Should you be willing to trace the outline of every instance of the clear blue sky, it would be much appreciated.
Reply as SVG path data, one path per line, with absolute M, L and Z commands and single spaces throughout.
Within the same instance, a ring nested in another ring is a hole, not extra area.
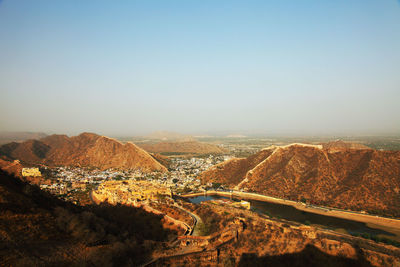
M 110 135 L 126 135 L 141 134 L 157 130 L 167 130 L 188 133 L 210 133 L 223 131 L 236 133 L 349 134 L 400 133 L 400 2 L 396 0 L 333 0 L 219 1 L 71 1 L 33 1 L 5 0 L 0 2 L 0 130 L 42 131 L 72 134 L 89 131 Z

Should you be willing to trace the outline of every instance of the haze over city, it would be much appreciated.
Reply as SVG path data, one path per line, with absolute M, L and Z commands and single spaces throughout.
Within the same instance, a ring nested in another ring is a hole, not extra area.
M 143 134 L 158 130 L 166 130 L 193 134 L 200 133 L 289 134 L 391 134 L 400 132 L 400 52 L 400 4 L 394 0 L 368 1 L 133 1 L 86 1 L 78 3 L 71 1 L 6 1 L 0 1 L 0 90 L 2 102 L 0 109 L 0 130 L 75 134 L 88 131 L 111 135 L 126 135 Z
M 150 267 L 165 266 L 234 267 L 255 266 L 292 267 L 328 266 L 343 267 L 400 266 L 400 0 L 204 0 L 198 1 L 178 0 L 62 1 L 0 0 L 0 266 L 133 266 Z

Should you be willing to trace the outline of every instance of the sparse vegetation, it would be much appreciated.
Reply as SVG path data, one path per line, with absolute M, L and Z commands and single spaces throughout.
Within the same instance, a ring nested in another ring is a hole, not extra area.
M 378 242 L 384 243 L 390 245 L 397 246 L 395 247 L 400 247 L 400 242 L 389 238 L 383 237 L 381 237 L 377 235 L 372 235 L 367 233 L 363 233 L 353 232 L 349 231 L 352 236 L 360 237 Z
M 206 236 L 211 234 L 212 233 L 211 226 L 209 223 L 198 223 L 197 227 L 198 227 L 201 234 L 201 235 Z
M 111 206 L 107 205 L 79 207 L 60 200 L 49 194 L 40 190 L 37 186 L 33 186 L 1 173 L 0 194 L 3 212 L 0 213 L 0 230 L 7 231 L 9 241 L 5 242 L 4 253 L 0 253 L 1 258 L 7 256 L 11 262 L 20 263 L 33 263 L 37 265 L 43 265 L 42 261 L 37 259 L 34 251 L 27 249 L 34 245 L 36 250 L 42 251 L 43 256 L 64 265 L 76 264 L 101 266 L 122 265 L 137 265 L 145 260 L 157 242 L 168 240 L 176 232 L 164 228 L 161 217 L 148 213 L 141 209 L 124 206 Z M 24 257 L 20 258 L 15 251 L 25 251 Z M 38 244 L 37 240 L 42 240 Z
M 114 180 L 118 181 L 126 179 L 121 175 L 118 175 L 114 177 Z

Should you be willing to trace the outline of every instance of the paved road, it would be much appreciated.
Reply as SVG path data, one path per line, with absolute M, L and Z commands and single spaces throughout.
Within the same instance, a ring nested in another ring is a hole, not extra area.
M 191 235 L 198 236 L 200 235 L 200 231 L 199 231 L 198 227 L 196 227 L 198 223 L 202 223 L 202 222 L 201 218 L 197 215 L 184 208 L 175 202 L 174 205 L 175 206 L 189 214 L 192 218 L 193 218 L 194 222 L 191 233 L 188 234 Z

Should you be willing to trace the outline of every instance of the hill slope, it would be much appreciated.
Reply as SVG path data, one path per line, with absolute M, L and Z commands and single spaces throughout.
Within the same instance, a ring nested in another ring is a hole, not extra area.
M 140 169 L 146 172 L 157 171 L 167 171 L 167 169 L 158 162 L 150 155 L 142 149 L 132 143 L 123 144 L 111 138 L 90 133 L 84 133 L 70 138 L 65 135 L 53 135 L 37 140 L 30 140 L 20 143 L 12 143 L 4 145 L 0 147 L 0 154 L 12 160 L 17 159 L 24 163 L 33 164 L 44 164 L 50 166 L 57 166 L 61 165 L 70 166 L 90 166 L 105 169 L 109 168 L 132 169 Z
M 140 147 L 149 152 L 156 153 L 175 153 L 208 154 L 221 154 L 226 151 L 216 145 L 194 141 L 182 141 L 180 142 L 162 142 L 155 144 L 139 144 Z
M 252 169 L 272 153 L 274 149 L 265 149 L 253 155 L 252 155 L 247 158 L 234 158 L 216 165 L 204 172 L 200 174 L 199 178 L 203 183 L 210 182 L 216 182 L 225 184 L 230 185 L 236 185 L 242 181 L 248 171 Z
M 356 210 L 365 210 L 373 213 L 400 216 L 400 152 L 388 151 L 378 151 L 366 148 L 351 148 L 333 144 L 316 146 L 310 145 L 295 144 L 282 147 L 272 147 L 267 150 L 273 153 L 265 153 L 263 160 L 259 159 L 251 164 L 243 164 L 238 167 L 230 161 L 214 167 L 201 174 L 202 183 L 210 181 L 221 181 L 251 191 L 282 198 L 297 200 L 304 199 L 312 203 Z M 250 161 L 251 157 L 262 156 L 263 151 L 244 160 Z
M 166 241 L 169 235 L 175 235 L 173 231 L 163 228 L 164 223 L 162 217 L 151 214 L 137 208 L 120 206 L 91 206 L 79 207 L 67 202 L 62 201 L 38 188 L 9 175 L 0 170 L 0 261 L 0 266 L 132 266 L 136 266 L 146 260 L 152 249 L 156 247 L 159 241 Z M 151 240 L 152 246 L 146 246 L 145 240 Z

